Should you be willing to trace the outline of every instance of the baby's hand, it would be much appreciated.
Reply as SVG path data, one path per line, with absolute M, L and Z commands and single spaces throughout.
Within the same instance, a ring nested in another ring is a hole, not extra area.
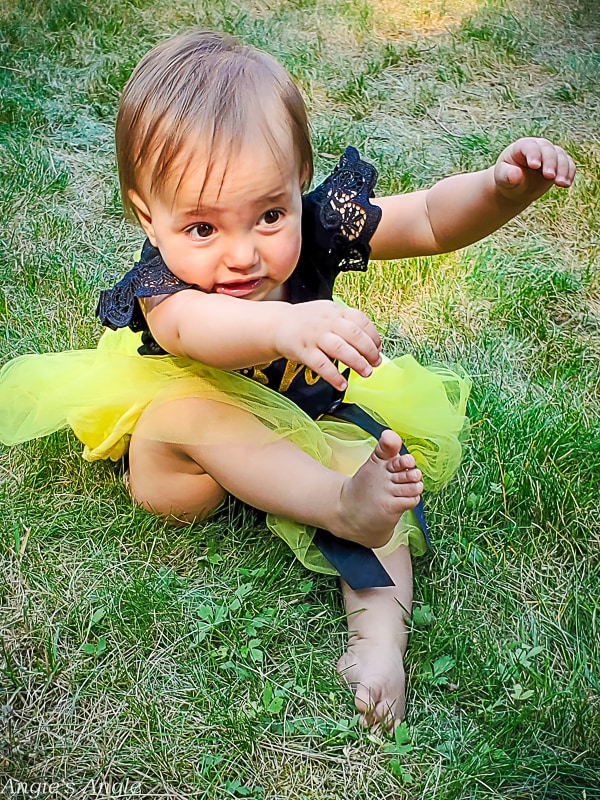
M 571 187 L 576 169 L 572 159 L 563 149 L 542 138 L 522 138 L 507 147 L 498 158 L 494 170 L 494 177 L 498 191 L 505 197 L 520 202 L 531 202 L 543 195 L 553 185 L 564 188 Z
M 275 346 L 281 356 L 303 364 L 320 375 L 338 390 L 345 390 L 347 383 L 332 361 L 337 359 L 364 377 L 369 377 L 373 368 L 381 362 L 381 340 L 373 323 L 359 310 L 342 306 L 329 300 L 318 300 L 288 306 L 275 331 Z

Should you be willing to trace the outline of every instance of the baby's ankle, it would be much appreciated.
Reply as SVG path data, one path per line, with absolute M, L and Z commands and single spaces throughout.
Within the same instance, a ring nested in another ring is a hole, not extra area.
M 344 539 L 349 539 L 348 530 L 348 522 L 347 518 L 348 514 L 345 499 L 347 492 L 346 488 L 350 478 L 344 475 L 338 475 L 340 480 L 332 487 L 332 501 L 329 505 L 327 511 L 327 523 L 323 526 L 337 537 Z

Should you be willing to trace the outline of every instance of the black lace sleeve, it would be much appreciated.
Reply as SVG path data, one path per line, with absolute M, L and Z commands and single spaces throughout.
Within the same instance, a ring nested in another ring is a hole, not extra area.
M 147 323 L 137 300 L 141 298 L 173 293 L 186 289 L 197 288 L 178 279 L 166 266 L 159 251 L 147 240 L 144 244 L 139 262 L 112 288 L 101 292 L 96 312 L 102 324 L 114 330 L 128 326 L 135 332 L 148 331 Z
M 316 250 L 328 263 L 329 267 L 338 271 L 357 270 L 365 271 L 371 251 L 369 242 L 381 219 L 381 209 L 370 203 L 377 179 L 377 172 L 374 167 L 361 159 L 357 150 L 348 146 L 331 175 L 319 186 L 305 197 L 305 209 L 309 211 Z

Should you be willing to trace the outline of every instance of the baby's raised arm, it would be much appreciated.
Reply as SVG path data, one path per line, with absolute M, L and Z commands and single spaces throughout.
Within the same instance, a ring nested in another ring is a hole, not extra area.
M 269 362 L 281 357 L 302 363 L 320 375 L 337 389 L 344 390 L 347 382 L 333 362 L 338 360 L 364 377 L 370 375 L 373 367 L 380 363 L 381 340 L 374 325 L 362 312 L 325 300 L 294 304 L 278 301 L 254 301 L 217 294 L 208 294 L 194 290 L 184 290 L 176 294 L 143 300 L 144 310 L 151 333 L 159 344 L 169 353 L 186 357 L 223 370 L 234 370 Z
M 487 236 L 515 216 L 554 185 L 567 189 L 572 183 L 575 172 L 575 164 L 564 150 L 545 139 L 523 138 L 511 144 L 502 152 L 494 166 L 482 171 L 451 176 L 441 181 L 428 190 L 402 195 L 377 198 L 373 201 L 382 208 L 382 219 L 372 239 L 372 259 L 388 259 L 441 253 L 458 249 Z

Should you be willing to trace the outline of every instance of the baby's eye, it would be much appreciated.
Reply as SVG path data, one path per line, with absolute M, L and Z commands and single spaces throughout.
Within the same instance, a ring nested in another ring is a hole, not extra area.
M 199 223 L 194 225 L 188 229 L 188 233 L 194 238 L 198 238 L 202 239 L 210 237 L 214 232 L 214 228 L 211 224 L 207 223 Z
M 266 211 L 262 218 L 265 224 L 270 225 L 276 224 L 280 220 L 283 215 L 283 212 L 277 209 L 273 209 Z

